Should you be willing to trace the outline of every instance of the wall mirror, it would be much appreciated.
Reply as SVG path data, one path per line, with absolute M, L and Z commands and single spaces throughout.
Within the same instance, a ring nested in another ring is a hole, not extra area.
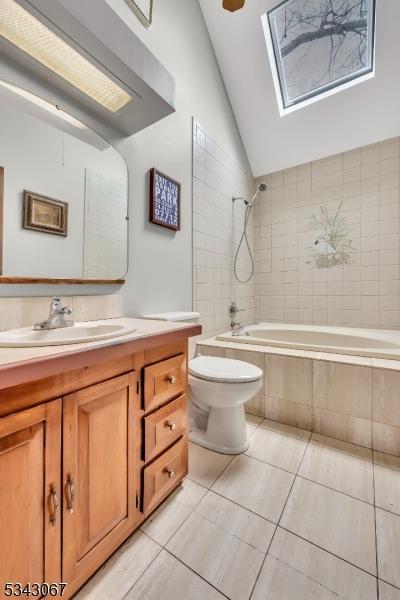
M 20 88 L 0 80 L 0 283 L 46 283 L 50 280 L 84 283 L 122 283 L 127 269 L 128 201 L 128 175 L 126 163 L 118 151 L 95 132 L 56 106 Z

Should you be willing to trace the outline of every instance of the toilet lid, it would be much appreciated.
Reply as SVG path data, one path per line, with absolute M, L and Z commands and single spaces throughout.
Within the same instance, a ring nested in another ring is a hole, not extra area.
M 261 369 L 249 363 L 243 361 L 231 359 L 208 356 L 199 356 L 189 362 L 189 373 L 192 375 L 201 379 L 218 382 L 237 383 L 256 381 L 262 378 L 263 374 Z

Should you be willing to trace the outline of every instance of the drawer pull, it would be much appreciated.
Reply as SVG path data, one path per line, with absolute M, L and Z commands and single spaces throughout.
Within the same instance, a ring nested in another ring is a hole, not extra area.
M 170 479 L 171 479 L 175 476 L 175 472 L 174 470 L 167 467 L 166 469 L 166 473 L 167 473 Z
M 56 486 L 53 484 L 51 484 L 50 491 L 50 497 L 52 505 L 51 510 L 50 517 L 50 521 L 53 527 L 56 523 L 57 513 L 59 506 L 58 498 L 57 493 Z
M 172 422 L 167 422 L 166 425 L 170 430 L 170 431 L 174 431 L 176 428 L 176 423 Z
M 67 509 L 70 515 L 71 514 L 72 514 L 74 510 L 75 488 L 74 481 L 70 474 L 67 478 L 66 489 L 66 493 Z
M 172 383 L 172 385 L 176 383 L 176 379 L 175 376 L 171 375 L 173 376 L 168 376 L 168 380 L 171 385 Z

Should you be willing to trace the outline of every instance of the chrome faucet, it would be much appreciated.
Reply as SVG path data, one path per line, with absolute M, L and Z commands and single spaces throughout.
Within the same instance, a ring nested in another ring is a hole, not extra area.
M 234 328 L 240 326 L 240 323 L 235 321 L 236 315 L 238 312 L 242 312 L 246 309 L 238 308 L 236 302 L 232 301 L 229 307 L 229 313 L 231 317 L 231 327 Z
M 62 306 L 61 298 L 57 297 L 54 297 L 50 305 L 50 309 L 48 318 L 42 322 L 34 325 L 34 330 L 48 330 L 67 327 L 73 326 L 73 319 L 68 319 L 65 317 L 72 315 L 72 308 L 66 306 Z

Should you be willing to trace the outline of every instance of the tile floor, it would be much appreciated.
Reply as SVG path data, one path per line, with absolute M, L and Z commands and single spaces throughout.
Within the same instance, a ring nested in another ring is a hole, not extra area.
M 224 456 L 194 445 L 190 449 L 190 474 L 183 484 L 124 545 L 89 582 L 78 595 L 79 600 L 212 600 L 227 598 L 240 600 L 400 600 L 400 459 L 253 416 L 248 416 L 250 446 L 246 454 L 235 457 Z

